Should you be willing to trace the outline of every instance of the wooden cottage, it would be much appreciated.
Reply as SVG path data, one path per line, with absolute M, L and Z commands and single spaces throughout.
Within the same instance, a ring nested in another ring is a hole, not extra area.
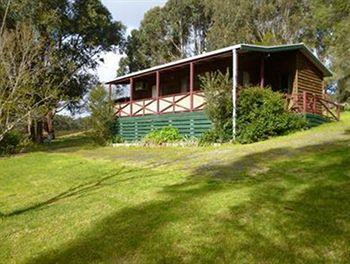
M 335 119 L 339 118 L 336 112 L 332 111 L 331 107 L 336 105 L 326 98 L 323 81 L 324 77 L 331 76 L 331 73 L 309 49 L 303 44 L 272 46 L 264 46 L 240 44 L 143 70 L 125 75 L 108 82 L 110 94 L 115 102 L 115 108 L 116 114 L 119 118 L 119 134 L 127 140 L 139 139 L 153 129 L 171 125 L 178 128 L 183 135 L 198 136 L 211 127 L 211 123 L 204 114 L 205 99 L 200 87 L 199 76 L 207 72 L 219 70 L 225 72 L 229 70 L 232 75 L 233 82 L 232 91 L 235 108 L 237 90 L 247 86 L 258 85 L 262 87 L 270 86 L 273 90 L 286 94 L 286 105 L 290 110 L 301 112 L 310 116 L 321 116 L 326 114 Z

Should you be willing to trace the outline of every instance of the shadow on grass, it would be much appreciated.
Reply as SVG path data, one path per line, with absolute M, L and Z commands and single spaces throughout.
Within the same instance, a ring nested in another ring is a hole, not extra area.
M 50 143 L 45 142 L 45 143 L 38 145 L 36 145 L 28 150 L 28 152 L 42 151 L 51 152 L 73 152 L 79 150 L 86 149 L 84 150 L 93 149 L 97 147 L 99 147 L 97 146 L 89 135 L 85 133 L 81 133 L 81 134 L 71 136 L 59 137 Z
M 163 189 L 166 199 L 141 204 L 137 206 L 123 209 L 101 220 L 90 231 L 80 234 L 79 238 L 55 250 L 46 252 L 40 256 L 29 260 L 28 263 L 72 263 L 103 262 L 136 262 L 140 263 L 151 262 L 163 263 L 194 262 L 216 262 L 283 263 L 346 262 L 349 258 L 348 242 L 350 238 L 350 154 L 348 150 L 349 140 L 295 149 L 275 149 L 246 156 L 230 164 L 217 166 L 211 165 L 199 167 L 185 183 L 167 186 Z M 202 208 L 208 206 L 200 201 L 202 199 L 222 192 L 233 191 L 250 187 L 249 199 L 241 203 L 228 200 L 222 201 L 222 207 L 229 210 L 225 213 L 208 214 L 204 217 L 195 217 Z M 199 223 L 190 235 L 182 230 L 178 236 L 170 232 L 172 224 L 185 222 L 195 218 Z M 203 173 L 213 178 L 202 177 Z
M 140 176 L 135 176 L 123 178 L 116 179 L 117 177 L 128 173 L 140 171 L 142 169 L 134 169 L 126 170 L 122 167 L 118 172 L 110 173 L 96 180 L 91 181 L 75 186 L 48 199 L 29 206 L 27 207 L 15 210 L 9 213 L 4 213 L 0 212 L 0 217 L 5 218 L 23 214 L 27 212 L 37 210 L 41 210 L 59 201 L 72 197 L 78 196 L 112 185 L 123 182 L 131 181 L 136 179 L 145 177 L 145 176 L 144 175 Z M 150 176 L 146 176 L 147 177 L 154 177 L 159 176 L 154 173 Z M 110 180 L 115 179 L 112 181 Z
M 0 216 L 3 217 L 9 217 L 22 214 L 28 212 L 28 211 L 39 210 L 44 208 L 54 203 L 67 198 L 75 196 L 80 195 L 87 192 L 92 191 L 105 186 L 106 184 L 105 182 L 118 175 L 119 175 L 122 170 L 122 168 L 119 172 L 107 175 L 97 180 L 92 181 L 81 184 L 80 184 L 65 191 L 48 199 L 22 209 L 15 210 L 9 213 L 1 213 L 0 211 Z

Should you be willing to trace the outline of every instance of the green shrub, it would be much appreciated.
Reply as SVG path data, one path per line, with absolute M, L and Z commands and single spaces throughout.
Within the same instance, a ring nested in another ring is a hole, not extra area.
M 232 130 L 231 128 L 227 130 L 229 131 L 223 133 L 223 132 L 219 130 L 211 129 L 207 131 L 202 134 L 199 140 L 199 145 L 203 146 L 206 145 L 213 143 L 222 143 L 227 142 L 232 139 Z
M 112 139 L 112 143 L 124 143 L 124 141 L 123 137 L 122 137 L 119 135 L 114 135 Z
M 232 96 L 231 89 L 232 91 L 232 81 L 228 70 L 225 75 L 219 71 L 215 72 L 206 73 L 204 76 L 200 76 L 201 84 L 201 88 L 203 91 L 206 99 L 205 112 L 207 116 L 212 122 L 212 129 L 203 135 L 201 139 L 202 143 L 207 142 L 205 143 L 223 142 L 228 141 L 232 139 L 232 115 L 233 111 Z
M 169 126 L 158 130 L 154 130 L 149 133 L 144 137 L 143 141 L 148 144 L 153 144 L 160 145 L 165 143 L 169 143 L 182 140 L 183 137 L 180 134 L 177 128 L 176 128 Z
M 16 131 L 12 131 L 4 135 L 3 141 L 2 139 L 0 142 L 0 155 L 14 154 L 14 153 L 18 152 L 19 149 L 23 138 L 22 134 Z
M 285 110 L 285 103 L 282 94 L 274 92 L 268 88 L 253 87 L 249 88 L 245 88 L 241 90 L 237 103 L 237 130 L 236 139 L 241 143 L 251 143 L 267 139 L 270 137 L 280 135 L 284 135 L 294 131 L 300 130 L 306 127 L 307 123 L 305 118 L 298 114 L 289 112 Z
M 350 103 L 346 102 L 345 104 L 344 102 L 343 109 L 345 111 L 350 111 Z

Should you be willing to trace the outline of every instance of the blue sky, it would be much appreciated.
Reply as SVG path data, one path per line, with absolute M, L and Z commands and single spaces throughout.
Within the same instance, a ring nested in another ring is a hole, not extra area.
M 127 32 L 129 32 L 133 29 L 138 28 L 141 21 L 145 12 L 151 8 L 157 6 L 163 6 L 167 0 L 102 0 L 102 3 L 108 8 L 112 15 L 114 20 L 120 21 L 127 26 Z M 101 82 L 105 82 L 110 80 L 114 78 L 118 67 L 118 63 L 121 56 L 112 52 L 104 54 L 104 63 L 99 66 L 97 70 L 97 73 Z

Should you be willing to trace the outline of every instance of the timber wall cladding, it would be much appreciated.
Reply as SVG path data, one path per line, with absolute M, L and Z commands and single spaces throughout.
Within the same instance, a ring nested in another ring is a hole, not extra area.
M 297 79 L 298 93 L 306 92 L 312 94 L 322 97 L 323 95 L 323 80 L 322 73 L 303 55 L 300 51 L 297 55 Z M 322 105 L 317 101 L 316 108 L 317 113 L 322 114 Z
M 118 134 L 128 141 L 138 140 L 144 137 L 148 133 L 152 130 L 156 129 L 160 129 L 167 126 L 172 126 L 177 128 L 182 135 L 186 136 L 190 136 L 199 137 L 203 133 L 211 128 L 212 124 L 203 111 L 197 111 L 195 112 L 188 112 L 172 114 L 154 115 L 150 115 L 135 117 L 123 117 L 118 119 Z

